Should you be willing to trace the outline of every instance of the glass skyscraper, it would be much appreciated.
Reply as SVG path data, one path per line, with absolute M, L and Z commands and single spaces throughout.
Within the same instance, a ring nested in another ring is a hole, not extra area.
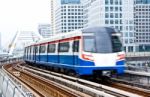
M 135 29 L 136 45 L 137 45 L 136 47 L 137 51 L 143 52 L 144 51 L 150 51 L 150 0 L 135 0 L 134 9 L 134 17 Z
M 61 0 L 61 4 L 80 4 L 80 0 Z
M 150 0 L 135 0 L 135 3 L 138 4 L 150 4 Z
M 58 0 L 56 3 L 57 6 L 55 10 L 55 32 L 56 34 L 68 32 L 73 31 L 78 29 L 83 28 L 83 7 L 80 2 L 80 0 L 60 0 L 60 1 Z

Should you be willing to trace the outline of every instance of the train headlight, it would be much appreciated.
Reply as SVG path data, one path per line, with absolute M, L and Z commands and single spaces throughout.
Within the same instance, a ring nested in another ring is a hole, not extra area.
M 117 60 L 121 60 L 125 59 L 125 54 L 121 54 L 117 55 Z
M 85 60 L 92 61 L 94 60 L 92 55 L 88 55 L 82 54 L 82 58 Z

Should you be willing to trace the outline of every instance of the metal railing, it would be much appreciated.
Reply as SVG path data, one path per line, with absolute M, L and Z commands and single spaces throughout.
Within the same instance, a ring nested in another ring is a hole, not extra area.
M 1 91 L 2 97 L 30 97 L 32 96 L 28 96 L 22 89 L 22 86 L 17 84 L 13 81 L 12 80 L 7 74 L 2 71 L 0 73 L 0 87 L 2 88 Z
M 150 52 L 131 52 L 133 53 L 129 52 L 127 54 L 126 52 L 126 57 L 139 57 L 150 56 Z

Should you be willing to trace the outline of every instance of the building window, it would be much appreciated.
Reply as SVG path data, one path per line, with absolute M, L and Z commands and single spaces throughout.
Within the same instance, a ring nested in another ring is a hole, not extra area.
M 118 7 L 115 7 L 115 11 L 118 11 Z
M 128 32 L 125 32 L 125 37 L 128 37 Z
M 110 24 L 114 24 L 114 21 L 112 20 L 110 20 Z
M 129 46 L 128 48 L 128 52 L 133 52 L 133 46 Z
M 110 4 L 113 4 L 113 0 L 110 0 Z
M 115 20 L 115 24 L 118 24 L 118 20 Z
M 109 21 L 107 20 L 105 20 L 105 24 L 109 24 Z
M 120 18 L 122 18 L 122 14 L 120 12 Z
M 105 4 L 108 5 L 109 3 L 109 1 L 107 0 L 105 0 Z
M 109 14 L 107 12 L 105 15 L 105 18 L 109 18 Z
M 120 7 L 120 11 L 122 11 L 122 7 Z
M 113 11 L 113 7 L 110 7 L 110 11 Z
M 115 18 L 118 18 L 118 13 L 115 13 Z
M 115 5 L 119 4 L 118 3 L 118 0 L 115 0 Z
M 108 12 L 109 11 L 109 7 L 105 7 L 105 11 Z
M 110 12 L 110 18 L 113 18 L 114 17 L 112 12 L 111 14 Z

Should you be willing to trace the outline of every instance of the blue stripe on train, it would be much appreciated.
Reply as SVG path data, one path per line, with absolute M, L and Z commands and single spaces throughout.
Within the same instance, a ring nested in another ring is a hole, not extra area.
M 76 63 L 76 65 L 79 63 L 78 60 L 79 62 L 78 57 L 76 54 L 76 56 L 66 55 L 59 55 L 61 56 L 55 55 L 36 55 L 36 61 L 40 61 L 38 62 L 42 61 L 47 62 L 59 63 L 64 64 L 75 65 Z M 35 59 L 34 58 L 34 60 L 35 60 Z
M 39 55 L 37 55 L 36 58 L 36 62 L 39 64 L 41 64 L 49 66 L 59 67 L 64 68 L 73 69 L 81 75 L 89 75 L 93 73 L 93 70 L 117 70 L 118 74 L 123 73 L 125 68 L 124 65 L 124 61 L 122 60 L 123 61 L 119 61 L 117 62 L 115 67 L 95 67 L 94 62 L 86 61 L 78 58 L 78 56 L 73 56 L 75 57 L 68 55 L 48 55 L 48 57 L 47 59 L 47 55 L 40 55 L 40 58 Z M 75 65 L 74 65 L 75 63 L 79 63 Z
M 117 61 L 116 64 L 117 65 L 124 65 L 125 64 L 125 60 L 119 60 L 121 61 Z
M 57 63 L 59 62 L 58 59 L 59 58 L 58 55 L 48 55 L 48 62 Z

